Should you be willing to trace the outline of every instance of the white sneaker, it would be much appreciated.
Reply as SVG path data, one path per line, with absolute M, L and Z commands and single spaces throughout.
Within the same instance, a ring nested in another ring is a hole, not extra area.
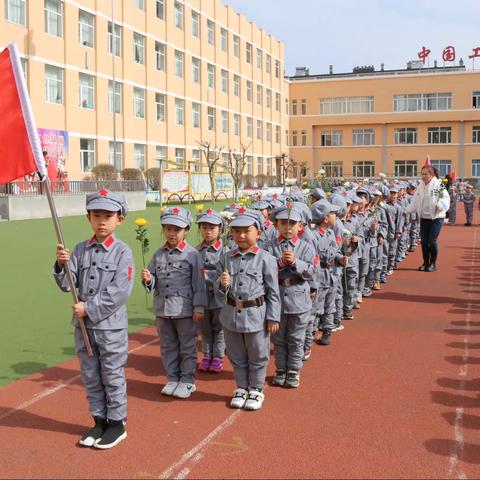
M 249 391 L 247 399 L 244 406 L 244 409 L 253 411 L 258 410 L 261 408 L 265 397 L 264 393 L 259 391 L 255 389 L 253 389 Z
M 162 396 L 163 395 L 172 396 L 179 384 L 178 382 L 169 381 L 163 388 L 161 391 Z
M 359 294 L 358 293 L 356 297 L 356 301 L 357 303 L 361 303 L 363 302 L 363 298 L 361 293 L 360 293 Z
M 234 392 L 233 396 L 230 403 L 230 407 L 238 409 L 243 408 L 247 399 L 248 393 L 248 391 L 242 388 L 237 388 Z
M 179 382 L 179 383 L 173 394 L 174 397 L 184 399 L 189 398 L 196 390 L 195 384 Z

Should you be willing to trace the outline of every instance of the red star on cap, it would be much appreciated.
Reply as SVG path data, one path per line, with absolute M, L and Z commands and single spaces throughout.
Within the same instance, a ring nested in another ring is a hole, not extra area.
M 109 193 L 110 192 L 106 189 L 103 189 L 99 191 L 99 194 L 104 197 L 108 195 Z
M 213 212 L 213 210 L 212 209 L 208 209 L 207 212 L 207 214 L 212 214 Z
M 180 213 L 180 209 L 176 207 L 172 209 L 172 213 L 178 215 Z
M 274 198 L 278 198 L 278 193 L 277 195 L 276 193 L 271 196 Z
M 240 214 L 242 214 L 246 213 L 247 210 L 243 207 L 242 207 L 238 210 Z
M 341 194 L 345 197 L 349 196 L 347 195 L 349 194 L 345 191 Z

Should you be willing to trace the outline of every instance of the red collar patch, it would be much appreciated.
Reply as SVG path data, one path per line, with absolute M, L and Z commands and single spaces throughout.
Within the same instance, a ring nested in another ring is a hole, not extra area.
M 265 228 L 270 228 L 271 224 L 270 220 L 268 218 L 265 222 Z
M 177 250 L 182 251 L 184 250 L 186 246 L 186 242 L 184 241 L 183 241 L 175 247 L 171 248 L 168 243 L 169 242 L 165 242 L 163 246 L 162 245 L 162 249 L 166 249 L 170 250 L 179 249 Z
M 318 230 L 321 235 L 323 235 L 327 232 L 326 231 L 323 227 L 319 227 Z
M 222 246 L 222 240 L 220 239 L 219 238 L 215 244 L 214 243 L 214 248 L 218 251 Z
M 87 245 L 90 246 L 94 244 L 104 245 L 103 246 L 108 250 L 115 241 L 115 239 L 113 235 L 110 235 L 103 243 L 99 244 L 100 243 L 96 240 L 95 236 L 93 236 L 88 240 Z
M 255 245 L 255 246 L 252 247 L 251 251 L 253 254 L 257 254 L 260 250 L 260 248 L 259 247 Z
M 280 235 L 279 234 L 278 241 L 280 242 L 284 241 L 288 241 L 292 243 L 293 245 L 297 245 L 296 244 L 299 239 L 299 235 L 296 236 L 289 240 Z

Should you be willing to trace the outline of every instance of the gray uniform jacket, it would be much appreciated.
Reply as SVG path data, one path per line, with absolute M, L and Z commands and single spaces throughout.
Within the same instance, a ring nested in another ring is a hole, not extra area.
M 315 256 L 314 258 L 318 257 L 319 262 L 318 251 L 318 237 L 312 229 L 308 225 L 304 225 L 306 226 L 298 233 L 299 240 L 313 246 L 314 250 Z M 318 265 L 318 269 L 316 266 L 313 278 L 309 282 L 311 291 L 316 291 L 319 286 L 320 268 Z
M 249 252 L 243 253 L 236 247 L 231 251 L 227 253 L 227 266 L 230 277 L 230 286 L 227 294 L 235 300 L 248 301 L 264 296 L 265 303 L 259 307 L 249 307 L 240 309 L 228 304 L 224 305 L 220 314 L 220 320 L 224 328 L 234 332 L 251 333 L 265 330 L 267 321 L 280 322 L 281 312 L 278 279 L 278 271 L 276 259 L 269 253 L 255 245 Z M 220 284 L 219 277 L 214 284 L 215 292 L 223 301 L 225 292 Z M 217 278 L 221 275 L 224 269 L 223 255 L 217 267 Z
M 385 211 L 387 215 L 388 231 L 388 235 L 387 240 L 393 240 L 396 232 L 397 232 L 397 209 L 395 204 L 389 203 L 385 203 Z
M 213 284 L 217 275 L 216 270 L 224 249 L 222 240 L 219 239 L 214 245 L 209 246 L 204 243 L 201 244 L 196 247 L 202 257 L 205 274 L 205 281 L 206 285 L 208 302 L 207 309 L 210 310 L 222 308 L 225 302 L 218 296 L 214 294 Z
M 298 237 L 288 240 L 280 236 L 273 239 L 271 243 L 271 251 L 273 255 L 277 260 L 279 274 L 280 296 L 282 303 L 282 313 L 289 314 L 297 314 L 306 312 L 310 310 L 312 306 L 310 295 L 310 282 L 313 278 L 318 262 L 318 258 L 313 247 L 304 241 L 300 241 Z M 283 252 L 287 249 L 293 251 L 295 258 L 295 266 L 285 265 L 281 259 Z M 290 281 L 300 282 L 293 285 L 282 285 L 282 283 Z
M 134 263 L 130 246 L 110 235 L 103 243 L 98 243 L 94 237 L 77 245 L 70 257 L 69 264 L 79 296 L 80 300 L 84 302 L 87 315 L 84 322 L 87 328 L 98 330 L 112 330 L 128 328 L 128 321 L 126 303 L 131 292 L 135 276 L 134 271 Z M 55 262 L 54 269 L 54 277 L 58 286 L 65 292 L 70 291 L 64 270 L 59 268 Z M 71 323 L 78 327 L 78 319 L 74 316 Z
M 145 286 L 148 292 L 154 290 L 154 312 L 157 317 L 175 317 L 180 318 L 191 317 L 194 312 L 203 312 L 207 304 L 207 298 L 202 257 L 198 251 L 183 240 L 177 247 L 170 249 L 167 244 L 156 251 L 147 268 L 152 275 L 152 282 Z
M 378 224 L 377 231 L 377 237 L 381 237 L 387 240 L 389 224 L 388 223 L 388 218 L 386 208 L 385 206 L 380 205 L 376 207 L 377 209 Z
M 464 204 L 465 208 L 473 208 L 475 200 L 475 195 L 472 193 L 465 193 L 463 194 L 462 194 L 460 199 Z
M 364 219 L 362 216 L 352 215 L 348 215 L 343 221 L 344 228 L 350 232 L 353 235 L 357 236 L 359 240 L 358 244 L 352 244 L 348 249 L 347 255 L 350 256 L 348 268 L 355 268 L 358 264 L 359 252 L 360 254 L 365 245 L 364 231 L 365 223 L 361 226 L 360 225 Z
M 318 249 L 317 254 L 319 257 L 320 272 L 319 279 L 320 288 L 333 286 L 334 284 L 335 267 L 338 263 L 342 256 L 339 252 L 338 246 L 336 242 L 335 235 L 331 228 L 324 229 L 323 226 L 315 230 L 318 240 Z

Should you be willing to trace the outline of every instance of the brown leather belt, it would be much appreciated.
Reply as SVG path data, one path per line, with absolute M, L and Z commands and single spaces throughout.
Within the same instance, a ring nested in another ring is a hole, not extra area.
M 296 285 L 305 283 L 305 280 L 299 277 L 291 277 L 293 278 L 279 279 L 279 284 L 286 287 Z
M 227 298 L 227 303 L 232 306 L 233 306 L 238 309 L 242 309 L 252 307 L 259 307 L 265 303 L 265 297 L 263 296 L 257 297 L 256 299 L 250 300 L 245 300 L 245 301 L 232 298 L 233 297 L 229 296 Z

